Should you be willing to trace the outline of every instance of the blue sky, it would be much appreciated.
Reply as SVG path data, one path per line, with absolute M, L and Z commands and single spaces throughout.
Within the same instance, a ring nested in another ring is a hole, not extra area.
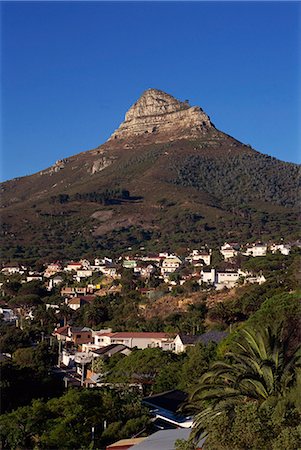
M 2 180 L 33 173 L 49 166 L 57 160 L 95 147 L 104 142 L 123 119 L 126 111 L 145 89 L 152 87 L 164 90 L 182 100 L 189 99 L 191 104 L 201 106 L 218 128 L 261 151 L 286 161 L 300 162 L 300 134 L 297 129 L 300 118 L 300 56 L 300 3 L 293 2 L 50 2 L 1 2 L 2 40 L 2 76 L 1 85 L 2 103 Z

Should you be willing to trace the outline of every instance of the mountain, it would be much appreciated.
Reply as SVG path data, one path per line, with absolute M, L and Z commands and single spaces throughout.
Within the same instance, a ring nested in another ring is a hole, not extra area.
M 96 148 L 56 162 L 53 166 L 33 175 L 11 180 L 1 184 L 2 202 L 2 254 L 4 260 L 18 259 L 73 258 L 123 250 L 127 248 L 176 249 L 204 244 L 218 245 L 229 239 L 245 241 L 256 239 L 293 239 L 297 237 L 298 165 L 286 163 L 258 152 L 217 129 L 208 116 L 200 107 L 191 107 L 187 101 L 182 102 L 159 90 L 149 88 L 126 113 L 125 120 L 104 144 Z

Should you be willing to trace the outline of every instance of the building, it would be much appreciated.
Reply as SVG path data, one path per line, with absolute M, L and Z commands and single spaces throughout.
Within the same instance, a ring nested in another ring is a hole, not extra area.
M 50 263 L 45 270 L 44 275 L 44 276 L 48 278 L 63 270 L 61 263 L 58 261 L 56 262 Z
M 81 297 L 74 297 L 67 301 L 67 305 L 73 310 L 75 311 L 79 309 L 83 306 L 84 306 L 89 303 L 89 302 L 84 299 Z
M 188 398 L 188 394 L 183 391 L 175 389 L 158 394 L 147 397 L 143 399 L 142 403 L 149 408 L 150 412 L 154 417 L 154 424 L 158 423 L 164 428 L 170 428 L 170 426 L 180 428 L 191 428 L 193 421 L 192 417 L 179 412 L 179 408 L 187 402 Z
M 116 332 L 112 333 L 109 329 L 108 331 L 95 332 L 93 338 L 93 344 L 90 346 L 86 346 L 87 349 L 92 347 L 97 348 L 103 347 L 107 346 L 111 344 L 122 344 L 127 347 L 132 348 L 136 347 L 139 349 L 154 348 L 158 347 L 164 350 L 173 350 L 174 344 L 174 336 L 168 333 L 158 332 Z
M 215 285 L 216 289 L 221 289 L 224 287 L 230 288 L 234 287 L 237 283 L 240 277 L 240 274 L 236 271 L 217 271 L 216 274 L 216 280 Z
M 267 250 L 267 244 L 261 243 L 262 242 L 258 242 L 253 244 L 248 244 L 244 253 L 243 254 L 247 256 L 257 257 L 266 256 Z
M 210 265 L 211 263 L 211 258 L 212 250 L 210 249 L 202 249 L 200 250 L 193 250 L 185 259 L 193 265 L 203 265 L 201 264 Z
M 70 261 L 64 269 L 64 271 L 70 272 L 80 270 L 82 267 L 82 263 L 80 262 L 74 262 L 72 261 L 71 263 Z
M 289 254 L 291 250 L 291 246 L 288 244 L 272 244 L 270 247 L 271 252 L 274 253 L 280 252 L 281 254 L 286 256 L 289 255 Z
M 161 273 L 163 276 L 168 275 L 176 271 L 182 264 L 182 260 L 178 257 L 175 255 L 170 255 L 162 260 Z
M 1 271 L 3 273 L 6 275 L 10 275 L 17 274 L 17 273 L 22 274 L 25 272 L 26 268 L 22 266 L 21 268 L 19 264 L 8 264 L 4 266 Z
M 231 259 L 237 255 L 238 254 L 239 246 L 237 243 L 226 243 L 221 247 L 220 252 L 223 256 L 225 260 L 227 260 Z
M 199 335 L 190 335 L 178 334 L 174 341 L 174 349 L 175 353 L 181 353 L 186 351 L 188 347 L 192 347 L 199 343 L 204 344 L 202 345 L 207 345 L 211 342 L 218 343 L 225 338 L 228 334 L 227 332 L 217 331 L 212 331 Z
M 72 343 L 76 345 L 91 343 L 93 341 L 92 334 L 92 330 L 86 327 L 74 327 L 67 325 L 68 326 L 61 327 L 54 330 L 53 335 L 60 341 Z
M 216 281 L 216 269 L 212 268 L 213 269 L 202 269 L 201 272 L 201 277 L 199 281 L 199 284 L 204 283 L 206 283 L 214 285 Z

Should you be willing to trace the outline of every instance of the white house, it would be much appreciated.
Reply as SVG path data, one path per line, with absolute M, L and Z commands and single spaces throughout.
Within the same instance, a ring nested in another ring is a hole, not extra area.
M 226 260 L 230 259 L 234 257 L 238 254 L 238 244 L 229 243 L 225 243 L 221 248 L 220 251 L 224 258 Z
M 92 276 L 93 275 L 93 271 L 89 269 L 90 270 L 86 269 L 81 269 L 76 271 L 76 277 L 80 279 L 83 278 L 87 278 Z
M 82 263 L 80 262 L 74 262 L 72 261 L 71 263 L 70 261 L 64 269 L 64 271 L 66 271 L 68 272 L 80 270 L 82 267 Z
M 19 264 L 8 264 L 2 268 L 1 272 L 7 275 L 12 275 L 18 273 L 23 274 L 26 269 L 19 266 Z
M 82 259 L 81 261 L 80 259 L 81 267 L 86 270 L 90 270 L 91 266 L 90 261 L 86 259 Z
M 68 307 L 75 311 L 79 309 L 83 306 L 87 304 L 87 301 L 79 297 L 74 297 L 67 301 L 67 303 Z
M 270 247 L 271 252 L 274 253 L 279 252 L 284 255 L 288 256 L 291 250 L 291 246 L 288 244 L 272 244 Z
M 26 282 L 37 281 L 42 281 L 43 279 L 41 275 L 39 274 L 32 274 L 26 277 Z
M 225 287 L 229 288 L 233 288 L 237 283 L 239 279 L 240 275 L 237 271 L 225 271 L 223 272 L 219 271 L 217 272 L 216 273 L 216 281 L 215 286 L 217 290 L 222 289 Z
M 189 262 L 195 265 L 203 263 L 206 265 L 210 265 L 211 263 L 211 258 L 212 250 L 210 249 L 203 249 L 199 250 L 195 249 L 190 253 L 188 257 L 184 258 Z
M 199 284 L 203 283 L 207 283 L 214 284 L 216 281 L 216 271 L 213 267 L 212 269 L 202 269 L 200 275 L 201 273 L 201 277 L 199 281 Z
M 247 245 L 246 247 L 246 251 L 243 254 L 247 256 L 249 256 L 258 257 L 265 256 L 267 252 L 267 244 L 261 243 L 262 242 L 258 242 L 256 243 Z
M 169 255 L 168 257 L 163 259 L 161 269 L 161 273 L 163 276 L 166 275 L 170 274 L 176 271 L 182 264 L 182 260 L 178 257 L 175 255 Z
M 105 275 L 110 276 L 114 278 L 118 278 L 117 267 L 113 265 L 107 265 L 105 266 L 99 266 L 99 271 Z
M 168 333 L 158 332 L 116 332 L 112 333 L 109 329 L 109 331 L 105 331 L 95 332 L 93 338 L 93 344 L 89 346 L 85 346 L 85 350 L 104 347 L 113 344 L 122 344 L 130 348 L 138 347 L 138 349 L 142 349 L 158 347 L 164 350 L 173 350 L 174 344 L 174 340 L 172 335 Z
M 145 267 L 141 265 L 137 265 L 134 269 L 134 273 L 136 273 L 145 278 L 150 277 L 150 275 L 154 272 L 155 268 L 153 265 L 150 264 L 146 267 Z

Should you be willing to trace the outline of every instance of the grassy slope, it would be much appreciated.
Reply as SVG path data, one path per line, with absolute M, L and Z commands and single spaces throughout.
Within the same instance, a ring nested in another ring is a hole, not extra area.
M 294 237 L 297 232 L 295 208 L 256 198 L 249 200 L 243 208 L 230 192 L 225 202 L 222 193 L 217 195 L 208 173 L 204 174 L 203 159 L 214 162 L 215 174 L 219 169 L 221 181 L 233 167 L 233 158 L 248 154 L 253 162 L 252 170 L 256 172 L 257 167 L 270 178 L 269 172 L 274 162 L 267 161 L 267 166 L 262 167 L 261 159 L 257 162 L 258 153 L 221 132 L 217 138 L 209 135 L 196 141 L 180 141 L 162 144 L 133 141 L 129 144 L 123 143 L 107 143 L 97 149 L 79 154 L 67 159 L 64 168 L 57 172 L 36 174 L 2 183 L 2 214 L 4 259 L 18 258 L 53 257 L 74 257 L 95 252 L 100 253 L 142 244 L 154 248 L 178 248 L 187 245 L 196 245 L 206 242 L 212 245 L 221 243 L 226 239 L 238 239 Z M 51 203 L 50 198 L 65 193 L 72 195 L 78 193 L 99 192 L 117 187 L 129 190 L 132 199 L 115 204 L 103 205 L 91 202 L 73 201 L 63 204 Z M 250 189 L 246 175 L 240 176 L 237 172 L 233 181 L 232 190 Z M 93 163 L 105 156 L 112 164 L 99 172 L 91 174 Z M 286 163 L 278 162 L 281 181 L 292 168 Z M 290 196 L 289 192 L 277 193 L 280 198 Z M 202 187 L 205 179 L 207 186 Z

